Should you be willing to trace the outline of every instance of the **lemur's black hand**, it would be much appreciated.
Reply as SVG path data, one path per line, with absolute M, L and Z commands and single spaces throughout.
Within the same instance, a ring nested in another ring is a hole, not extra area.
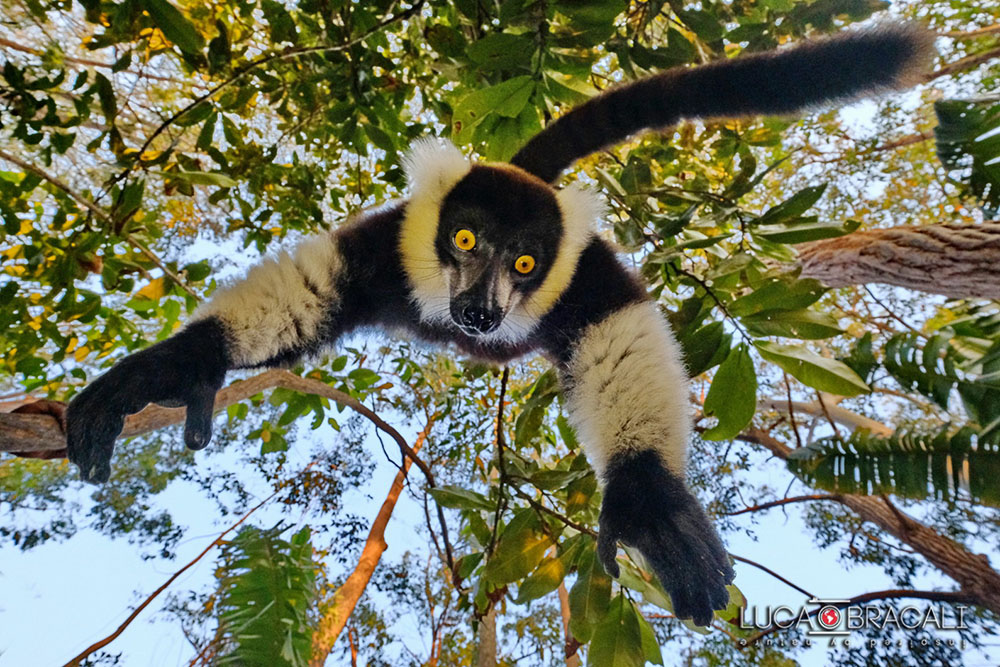
M 606 571 L 614 577 L 619 576 L 619 567 L 616 561 L 617 541 L 638 549 L 671 597 L 675 613 L 679 618 L 692 619 L 695 624 L 705 626 L 711 622 L 714 609 L 724 609 L 730 598 L 725 586 L 733 581 L 735 575 L 724 547 L 704 511 L 681 479 L 667 470 L 653 450 L 633 454 L 619 455 L 613 458 L 606 472 L 606 483 L 599 523 L 598 555 Z
M 207 319 L 196 322 L 168 339 L 125 358 L 74 397 L 66 411 L 66 426 L 68 458 L 80 467 L 81 479 L 91 483 L 105 483 L 110 477 L 110 463 L 116 439 L 122 430 L 126 416 L 137 412 L 150 403 L 188 407 L 184 436 L 186 445 L 192 449 L 201 449 L 210 442 L 212 431 L 212 413 L 215 394 L 222 384 L 228 363 L 222 329 L 215 320 Z

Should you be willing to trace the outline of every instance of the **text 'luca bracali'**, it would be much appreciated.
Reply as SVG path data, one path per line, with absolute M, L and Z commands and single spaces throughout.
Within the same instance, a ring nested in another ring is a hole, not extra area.
M 881 642 L 871 638 L 872 632 L 885 631 L 887 644 L 903 645 L 909 641 L 895 634 L 928 630 L 945 631 L 968 630 L 965 620 L 966 606 L 957 604 L 927 603 L 900 605 L 883 601 L 860 603 L 848 600 L 811 598 L 798 607 L 784 605 L 772 606 L 746 606 L 739 617 L 739 628 L 757 633 L 738 641 L 741 646 L 759 642 L 768 645 L 810 647 L 825 641 L 829 646 L 852 646 L 851 633 L 864 631 L 866 638 L 863 643 L 874 645 Z M 921 632 L 920 637 L 912 639 L 911 648 L 918 649 L 932 644 L 964 648 L 967 641 L 959 636 L 932 638 Z M 793 638 L 782 636 L 792 630 Z

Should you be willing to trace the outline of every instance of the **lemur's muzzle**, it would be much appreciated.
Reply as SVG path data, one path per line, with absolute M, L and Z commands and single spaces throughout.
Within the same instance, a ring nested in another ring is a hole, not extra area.
M 472 306 L 465 306 L 461 312 L 461 324 L 482 333 L 487 333 L 493 329 L 498 322 L 497 313 L 482 307 Z
M 479 281 L 468 289 L 452 296 L 450 304 L 450 313 L 453 320 L 466 335 L 475 336 L 489 333 L 498 327 L 503 319 L 504 312 L 496 300 L 496 290 L 490 287 L 490 275 L 484 275 Z

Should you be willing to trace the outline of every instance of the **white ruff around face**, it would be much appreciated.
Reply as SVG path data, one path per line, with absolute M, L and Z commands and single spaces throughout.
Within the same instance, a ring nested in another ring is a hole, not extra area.
M 452 143 L 434 138 L 426 138 L 415 142 L 404 159 L 404 167 L 409 182 L 410 195 L 400 233 L 400 252 L 404 268 L 423 319 L 430 321 L 448 320 L 450 295 L 447 279 L 434 247 L 441 205 L 446 195 L 471 169 L 471 164 Z
M 577 429 L 587 457 L 599 475 L 604 473 L 612 457 L 617 454 L 654 449 L 669 470 L 678 476 L 685 477 L 686 454 L 690 433 L 688 386 L 679 347 L 655 303 L 647 301 L 623 308 L 586 329 L 568 365 L 571 384 L 566 396 L 570 420 Z
M 453 144 L 443 140 L 428 138 L 416 142 L 404 160 L 411 193 L 400 235 L 400 248 L 403 264 L 423 319 L 427 321 L 448 322 L 450 295 L 448 277 L 437 256 L 435 241 L 441 206 L 448 193 L 471 169 L 471 164 Z M 581 253 L 593 236 L 596 222 L 604 213 L 604 205 L 594 193 L 572 186 L 555 192 L 564 227 L 554 262 L 541 286 L 526 298 L 520 299 L 515 295 L 514 304 L 496 331 L 482 337 L 485 342 L 499 341 L 516 342 L 527 337 L 570 285 Z M 510 165 L 495 165 L 503 168 L 518 169 Z

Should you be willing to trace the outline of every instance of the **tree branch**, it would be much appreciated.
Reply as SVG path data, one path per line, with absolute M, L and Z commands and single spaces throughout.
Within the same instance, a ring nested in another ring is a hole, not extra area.
M 96 204 L 73 190 L 65 183 L 36 166 L 22 160 L 0 149 L 0 158 L 12 163 L 24 170 L 32 173 L 46 181 L 69 196 L 73 200 L 88 210 L 96 217 L 110 227 L 113 226 L 111 216 Z M 176 283 L 186 292 L 194 298 L 200 301 L 199 295 L 186 285 L 177 274 L 167 267 L 162 260 L 143 244 L 130 235 L 126 235 L 125 240 L 145 256 L 167 276 Z
M 198 80 L 193 78 L 181 79 L 163 76 L 142 71 L 126 70 L 127 74 L 138 77 L 165 82 L 177 85 L 190 86 Z M 100 61 L 83 58 L 72 57 L 63 55 L 60 59 L 64 62 L 107 69 L 114 69 L 114 63 L 107 63 Z M 39 57 L 45 55 L 38 50 L 4 38 L 0 36 L 0 46 Z
M 730 555 L 734 560 L 745 563 L 761 570 L 790 587 L 810 598 L 817 597 L 805 589 L 795 584 L 769 568 L 761 564 L 749 559 L 730 553 Z
M 397 472 L 386 497 L 372 523 L 361 553 L 354 569 L 332 595 L 322 614 L 312 638 L 312 656 L 309 664 L 314 667 L 322 667 L 331 653 L 338 638 L 366 588 L 380 560 L 388 545 L 385 539 L 385 531 L 405 484 L 407 475 L 413 459 L 405 457 L 401 469 Z M 433 416 L 417 436 L 412 449 L 416 454 L 426 441 L 434 422 Z
M 959 225 L 951 224 L 899 227 L 861 231 L 841 237 L 800 245 L 798 264 L 802 269 L 801 277 L 818 279 L 828 287 L 882 283 L 955 298 L 979 297 L 1000 300 L 1000 271 L 995 270 L 1000 263 L 1000 220 L 979 224 Z
M 971 55 L 948 64 L 929 74 L 924 77 L 924 82 L 929 82 L 942 77 L 950 75 L 977 67 L 982 64 L 1000 56 L 1000 47 L 980 53 Z
M 758 403 L 758 409 L 771 410 L 783 413 L 788 413 L 790 409 L 795 412 L 821 417 L 826 416 L 836 422 L 855 429 L 866 429 L 875 435 L 882 436 L 888 436 L 894 434 L 894 429 L 882 423 L 838 406 L 832 405 L 825 406 L 818 401 L 807 402 L 799 401 L 789 401 L 784 398 L 774 397 L 762 398 Z
M 725 513 L 726 516 L 736 516 L 747 513 L 751 513 L 789 504 L 801 502 L 827 500 L 840 501 L 840 497 L 836 494 L 814 494 L 791 497 L 759 504 L 742 509 L 737 511 Z
M 969 551 L 966 547 L 907 515 L 893 505 L 887 498 L 849 494 L 839 494 L 836 500 L 856 513 L 860 518 L 877 526 L 908 546 L 921 555 L 936 568 L 959 584 L 961 594 L 966 596 L 972 602 L 987 608 L 996 613 L 1000 613 L 1000 573 L 993 569 L 987 556 Z M 739 435 L 737 439 L 762 445 L 779 458 L 786 460 L 792 449 L 762 429 L 750 428 Z
M 998 32 L 1000 32 L 1000 24 L 994 24 L 992 25 L 983 27 L 967 31 L 951 31 L 940 33 L 943 36 L 955 39 L 970 39 Z
M 88 656 L 112 642 L 129 626 L 146 607 L 179 577 L 199 561 L 214 547 L 222 543 L 225 536 L 240 525 L 265 504 L 277 495 L 278 491 L 275 491 L 261 502 L 246 513 L 237 521 L 221 533 L 194 558 L 177 571 L 143 601 L 125 620 L 114 632 L 91 645 L 64 665 L 64 667 L 74 667 L 80 664 Z M 307 469 L 314 464 L 310 463 L 306 468 Z

